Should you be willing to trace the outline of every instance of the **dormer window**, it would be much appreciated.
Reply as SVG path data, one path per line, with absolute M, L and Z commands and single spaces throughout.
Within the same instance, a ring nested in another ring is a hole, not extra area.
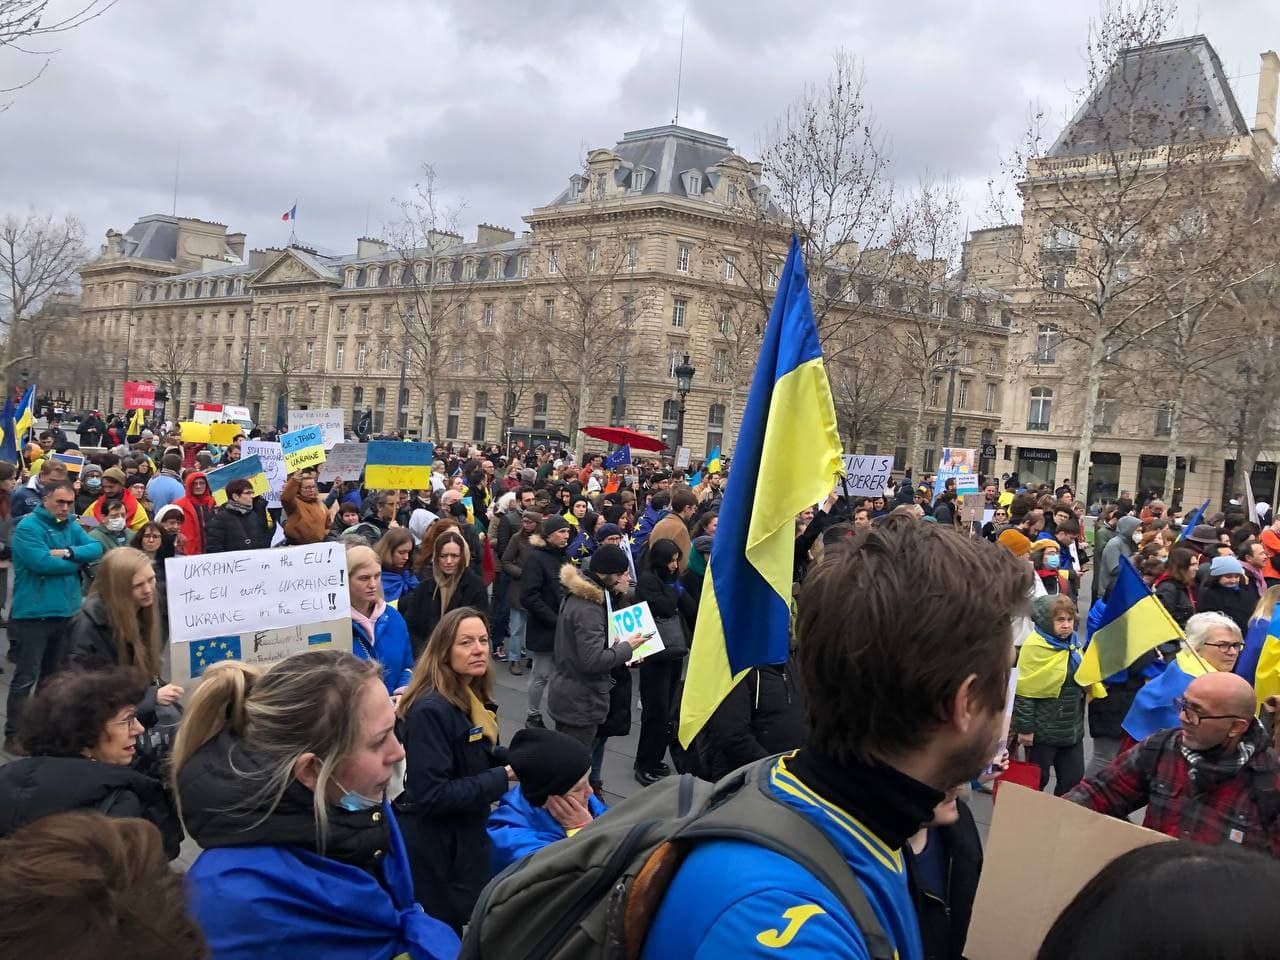
M 352 268 L 345 271 L 344 283 L 345 288 L 354 288 L 356 281 L 356 270 Z
M 632 190 L 637 193 L 643 192 L 647 183 L 647 169 L 638 167 L 633 171 L 632 178 Z
M 685 183 L 686 193 L 688 196 L 699 197 L 702 191 L 702 174 L 697 171 L 688 171 L 685 176 Z
M 504 274 L 504 260 L 500 257 L 494 257 L 491 262 L 489 276 L 491 280 L 501 279 Z
M 371 287 L 375 287 L 379 286 L 380 274 L 380 267 L 370 267 L 368 271 L 368 278 L 367 285 Z
M 734 206 L 738 203 L 739 189 L 737 183 L 730 183 L 727 188 L 727 201 L 729 206 Z
M 569 195 L 571 200 L 580 198 L 587 186 L 587 182 L 585 178 L 580 175 L 574 174 L 570 179 Z

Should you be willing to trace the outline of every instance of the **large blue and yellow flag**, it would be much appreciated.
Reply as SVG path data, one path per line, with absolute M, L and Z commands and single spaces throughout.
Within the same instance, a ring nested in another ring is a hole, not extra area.
M 812 311 L 805 270 L 797 239 L 794 235 L 763 339 L 734 452 L 734 480 L 727 486 L 706 574 L 681 706 L 679 739 L 686 747 L 750 667 L 787 661 L 794 562 L 795 515 L 828 496 L 843 463 L 835 412 Z
M 14 416 L 16 438 L 15 442 L 21 445 L 21 438 L 31 429 L 34 419 L 34 402 L 36 386 L 33 382 L 26 390 L 18 403 Z
M 19 463 L 19 452 L 17 444 L 17 433 L 14 421 L 14 404 L 11 396 L 6 398 L 3 408 L 0 412 L 0 461 L 15 464 Z
M 1246 641 L 1246 649 L 1239 659 L 1235 672 L 1252 681 L 1259 706 L 1271 695 L 1280 694 L 1280 603 L 1273 612 L 1260 650 L 1257 655 L 1254 677 L 1249 677 L 1242 666 L 1247 660 L 1251 660 L 1249 646 Z M 1250 629 L 1251 637 L 1254 631 Z
M 1098 682 L 1128 667 L 1142 655 L 1163 643 L 1184 638 L 1183 632 L 1164 607 L 1143 581 L 1134 566 L 1126 560 L 1121 560 L 1117 579 L 1076 674 L 1077 681 L 1082 687 Z
M 1179 726 L 1178 710 L 1174 705 L 1175 699 L 1182 696 L 1193 679 L 1214 670 L 1191 649 L 1183 649 L 1171 663 L 1168 663 L 1160 674 L 1138 690 L 1122 725 L 1125 732 L 1137 742 L 1161 730 Z

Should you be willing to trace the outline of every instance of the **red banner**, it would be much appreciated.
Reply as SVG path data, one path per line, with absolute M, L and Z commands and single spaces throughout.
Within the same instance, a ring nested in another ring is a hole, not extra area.
M 154 383 L 148 382 L 126 381 L 124 385 L 124 409 L 131 409 L 141 408 L 147 410 L 155 410 L 155 393 L 156 387 Z

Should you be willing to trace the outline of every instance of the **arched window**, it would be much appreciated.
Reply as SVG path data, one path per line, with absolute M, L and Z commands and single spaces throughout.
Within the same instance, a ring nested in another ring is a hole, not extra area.
M 1035 387 L 1030 390 L 1030 396 L 1027 429 L 1032 430 L 1046 431 L 1050 430 L 1050 424 L 1053 396 L 1053 389 L 1046 387 Z

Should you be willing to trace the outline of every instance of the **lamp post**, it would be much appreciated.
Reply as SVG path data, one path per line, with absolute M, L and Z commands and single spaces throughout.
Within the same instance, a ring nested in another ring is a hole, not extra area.
M 696 372 L 695 368 L 691 365 L 689 355 L 685 353 L 681 364 L 677 365 L 674 372 L 677 380 L 677 391 L 679 395 L 679 404 L 676 443 L 677 448 L 683 446 L 684 434 L 684 425 L 687 396 L 691 389 L 693 378 Z
M 154 393 L 156 421 L 162 425 L 165 421 L 166 406 L 168 398 L 168 392 L 164 386 L 160 385 L 156 389 Z
M 957 349 L 953 343 L 948 349 L 948 365 L 949 377 L 943 428 L 942 447 L 951 447 L 952 422 L 955 394 L 955 386 L 957 367 Z
M 239 402 L 242 407 L 247 405 L 250 352 L 250 340 L 253 323 L 253 317 L 251 312 L 246 313 L 246 330 L 243 357 L 242 377 L 240 387 Z

